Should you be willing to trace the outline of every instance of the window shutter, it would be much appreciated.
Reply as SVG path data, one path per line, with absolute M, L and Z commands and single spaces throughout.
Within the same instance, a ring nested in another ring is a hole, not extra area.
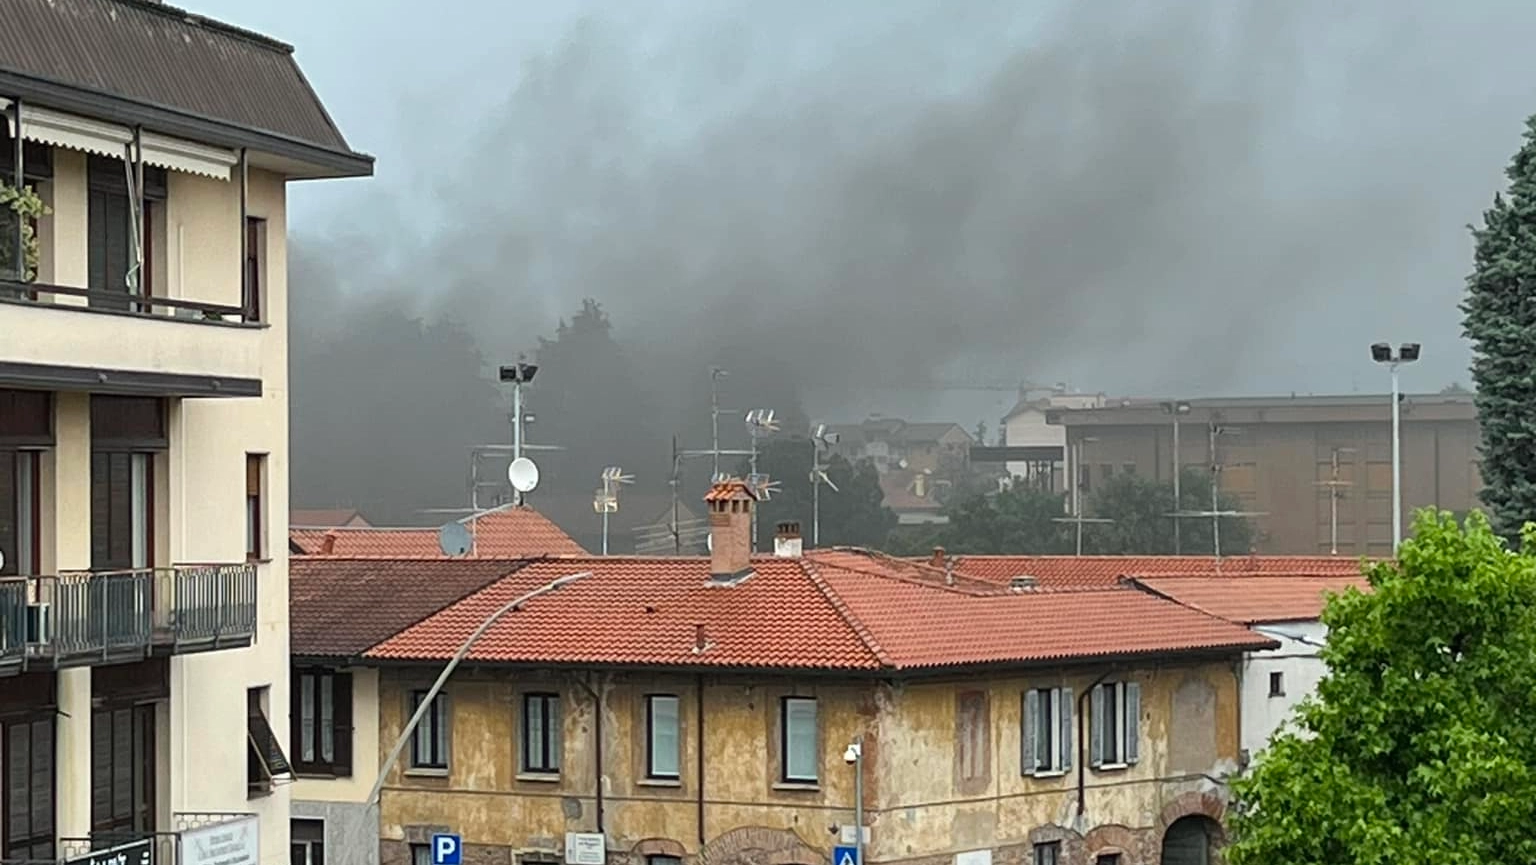
M 1023 712 L 1021 734 L 1021 772 L 1025 775 L 1034 775 L 1039 765 L 1036 741 L 1037 720 L 1040 712 L 1040 690 L 1030 689 L 1023 694 Z
M 1091 693 L 1089 726 L 1091 734 L 1090 765 L 1096 768 L 1103 764 L 1104 744 L 1103 734 L 1107 726 L 1103 717 L 1104 711 L 1103 684 L 1094 687 Z
M 352 773 L 353 710 L 352 693 L 352 676 L 348 673 L 337 673 L 332 676 L 333 700 L 333 745 L 334 749 L 333 769 L 337 776 L 350 777 Z
M 1074 692 L 1072 688 L 1063 688 L 1058 691 L 1060 706 L 1060 733 L 1058 738 L 1059 748 L 1059 768 L 1065 771 L 1071 769 L 1073 765 L 1074 735 L 1074 711 L 1075 707 Z
M 261 471 L 263 459 L 262 455 L 256 454 L 247 454 L 246 461 L 246 496 L 259 496 L 261 489 Z
M 1127 682 L 1124 686 L 1125 738 L 1125 762 L 1132 765 L 1138 761 L 1139 754 L 1140 695 L 1138 682 Z

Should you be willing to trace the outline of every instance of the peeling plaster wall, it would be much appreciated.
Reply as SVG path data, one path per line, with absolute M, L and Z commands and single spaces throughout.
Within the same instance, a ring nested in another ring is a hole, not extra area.
M 1076 816 L 1076 769 L 1053 779 L 1021 775 L 1021 694 L 1029 687 L 1071 686 L 1081 696 L 1101 672 L 962 679 L 912 684 L 706 677 L 704 689 L 704 826 L 698 824 L 697 756 L 700 743 L 694 676 L 529 675 L 470 671 L 449 682 L 451 768 L 436 777 L 396 767 L 384 788 L 380 832 L 382 865 L 406 865 L 411 844 L 424 843 L 434 830 L 463 834 L 467 865 L 514 865 L 521 854 L 560 855 L 565 832 L 596 832 L 594 693 L 602 695 L 603 825 L 609 836 L 610 864 L 643 865 L 646 854 L 676 855 L 703 865 L 819 865 L 828 861 L 838 826 L 851 825 L 854 777 L 840 756 L 846 743 L 864 734 L 866 819 L 870 827 L 869 861 L 949 863 L 958 851 L 994 849 L 994 865 L 1028 861 L 1034 841 L 1056 832 L 1070 851 L 1126 852 L 1125 865 L 1154 861 L 1164 823 L 1190 812 L 1219 818 L 1225 793 L 1215 778 L 1235 769 L 1238 751 L 1238 689 L 1234 661 L 1141 669 L 1129 674 L 1142 685 L 1139 763 L 1116 771 L 1086 770 L 1085 819 Z M 555 690 L 563 695 L 563 761 L 559 779 L 537 779 L 518 773 L 521 694 Z M 779 699 L 788 695 L 817 697 L 822 759 L 819 784 L 799 789 L 779 783 Z M 681 778 L 674 783 L 645 780 L 645 698 L 648 693 L 677 695 L 681 713 Z M 380 676 L 380 743 L 392 742 L 402 725 L 410 689 L 426 687 L 426 676 L 386 669 Z M 958 722 L 963 711 L 974 724 L 977 694 L 985 696 L 983 773 L 961 772 Z

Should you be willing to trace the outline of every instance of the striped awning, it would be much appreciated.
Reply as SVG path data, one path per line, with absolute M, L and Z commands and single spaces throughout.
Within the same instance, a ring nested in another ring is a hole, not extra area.
M 23 103 L 21 138 L 34 142 L 119 159 L 132 159 L 133 130 L 127 127 Z M 238 159 L 236 152 L 145 131 L 140 136 L 144 163 L 167 169 L 229 181 Z M 17 134 L 10 100 L 0 99 L 0 110 L 5 112 L 6 124 L 11 136 Z

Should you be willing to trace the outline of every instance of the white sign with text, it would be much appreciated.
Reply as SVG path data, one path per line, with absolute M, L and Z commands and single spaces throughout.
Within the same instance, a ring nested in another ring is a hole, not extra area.
M 259 821 L 257 816 L 251 815 L 181 832 L 179 840 L 179 865 L 259 865 Z

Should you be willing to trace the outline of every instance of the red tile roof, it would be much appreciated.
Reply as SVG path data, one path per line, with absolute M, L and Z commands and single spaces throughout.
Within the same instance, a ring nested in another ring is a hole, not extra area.
M 1222 575 L 1229 576 L 1358 576 L 1362 570 L 1359 558 L 1316 556 L 1237 556 L 1218 558 L 1207 556 L 984 556 L 959 555 L 954 557 L 952 566 L 955 573 L 999 584 L 1006 584 L 1016 576 L 1033 576 L 1045 587 L 1100 587 L 1117 585 L 1121 577 Z M 921 564 L 930 561 L 924 557 L 911 560 Z
M 750 499 L 755 500 L 759 497 L 754 491 L 744 480 L 732 478 L 713 485 L 704 497 L 704 501 L 709 502 L 736 499 Z
M 339 508 L 341 509 L 290 509 L 289 528 L 328 528 L 345 526 L 362 527 L 370 526 L 367 520 L 355 509 Z
M 508 506 L 487 511 L 458 521 L 471 530 L 475 545 L 470 557 L 509 559 L 561 555 L 586 555 L 586 551 L 554 523 L 532 508 Z M 387 528 L 364 528 L 341 527 L 329 529 L 290 529 L 290 540 L 304 554 L 405 559 L 445 558 L 438 544 L 439 527 Z M 327 553 L 326 540 L 328 535 L 334 539 Z
M 1208 577 L 1148 577 L 1135 580 L 1135 584 L 1186 606 L 1235 622 L 1247 625 L 1315 620 L 1320 616 L 1328 593 L 1341 593 L 1351 587 L 1369 591 L 1369 584 L 1362 575 L 1325 577 L 1297 576 L 1248 576 L 1233 580 Z
M 366 654 L 377 660 L 440 661 L 450 657 L 474 629 L 502 605 L 560 577 L 587 572 L 590 576 L 531 600 L 493 625 L 470 653 L 469 660 L 510 663 L 893 671 L 989 663 L 1026 663 L 1196 651 L 1236 652 L 1274 646 L 1274 642 L 1235 624 L 1151 595 L 1118 587 L 1096 592 L 1011 592 L 968 580 L 952 586 L 917 576 L 879 556 L 846 551 L 801 559 L 755 558 L 753 576 L 730 587 L 710 584 L 707 558 L 575 558 L 535 562 L 381 642 Z
M 397 632 L 526 565 L 524 561 L 394 560 L 296 557 L 290 560 L 290 653 L 299 657 L 354 657 Z

